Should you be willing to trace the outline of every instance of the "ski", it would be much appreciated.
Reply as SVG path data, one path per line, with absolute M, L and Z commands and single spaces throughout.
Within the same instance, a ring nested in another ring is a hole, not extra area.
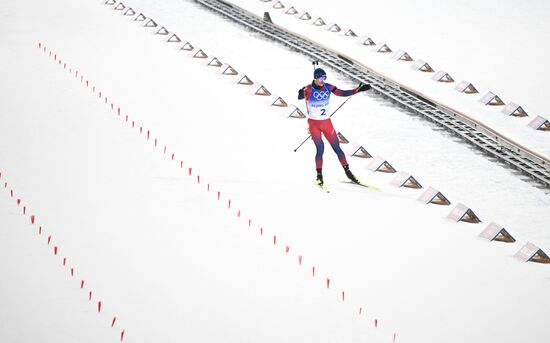
M 360 181 L 357 183 L 350 180 L 338 179 L 339 182 L 344 183 L 345 183 L 362 187 L 367 188 L 372 190 L 381 191 L 381 188 L 368 184 L 365 183 Z
M 323 191 L 326 193 L 330 193 L 330 190 L 323 184 L 317 184 L 319 183 L 315 184 Z

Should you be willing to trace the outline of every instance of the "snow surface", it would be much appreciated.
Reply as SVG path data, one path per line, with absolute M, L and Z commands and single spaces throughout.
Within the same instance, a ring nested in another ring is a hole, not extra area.
M 338 130 L 354 143 L 365 146 L 373 155 L 381 155 L 400 170 L 406 170 L 418 179 L 422 184 L 434 186 L 455 202 L 462 202 L 471 207 L 485 222 L 495 221 L 543 247 L 550 247 L 550 235 L 546 229 L 550 214 L 549 208 L 548 190 L 525 187 L 529 179 L 508 168 L 503 168 L 458 139 L 416 117 L 403 116 L 403 112 L 377 97 L 362 96 L 357 100 L 349 101 L 333 120 Z M 221 21 L 218 16 L 189 5 L 184 1 L 167 1 L 160 5 L 151 1 L 143 0 L 132 3 L 148 8 L 146 15 L 155 18 L 162 18 L 162 24 L 220 59 L 228 62 L 238 70 L 251 76 L 253 80 L 260 80 L 272 91 L 290 102 L 296 97 L 296 85 L 305 85 L 311 78 L 311 64 L 300 55 L 286 53 L 281 56 L 281 49 L 261 36 L 251 44 L 249 35 L 243 35 L 241 26 Z M 301 130 L 297 135 L 289 139 L 286 148 L 293 149 L 303 140 Z M 343 88 L 351 88 L 356 85 L 335 75 L 336 79 L 328 80 Z M 314 147 L 305 145 L 301 156 L 313 156 Z M 217 21 L 216 27 L 204 26 L 205 17 Z M 357 145 L 343 147 L 351 154 L 356 149 Z M 325 173 L 331 172 L 334 164 L 326 164 Z M 288 123 L 299 127 L 305 131 L 305 123 Z M 332 103 L 335 109 L 342 100 L 335 98 Z M 519 198 L 523 204 L 521 210 L 516 210 Z M 222 52 L 218 52 L 221 46 L 227 47 Z M 326 158 L 334 158 L 328 152 Z
M 312 2 L 304 0 L 284 1 L 285 9 L 273 9 L 274 1 L 265 2 L 257 0 L 231 0 L 230 2 L 239 5 L 260 16 L 267 10 L 275 23 L 343 53 L 366 65 L 381 74 L 465 114 L 550 160 L 550 135 L 546 132 L 534 130 L 527 125 L 538 115 L 549 119 L 549 105 L 545 96 L 550 90 L 547 81 L 550 77 L 545 57 L 550 51 L 547 45 L 538 43 L 550 40 L 550 25 L 544 14 L 550 13 L 550 3 L 538 1 L 486 1 L 482 2 L 467 0 L 445 3 L 432 0 L 377 2 L 370 2 L 358 7 L 356 1 L 344 0 L 335 5 L 333 1 L 323 0 Z M 407 52 L 414 60 L 421 59 L 428 62 L 435 71 L 443 70 L 450 74 L 456 82 L 448 83 L 435 82 L 430 78 L 435 74 L 415 71 L 410 68 L 413 62 L 394 61 L 391 56 L 399 50 Z M 505 115 L 501 112 L 504 106 L 485 106 L 479 101 L 489 91 L 495 93 L 507 104 L 511 102 L 517 103 L 528 113 L 529 117 L 513 117 Z M 480 94 L 462 94 L 453 89 L 462 79 L 471 82 L 478 90 Z M 296 15 L 284 14 L 290 6 L 301 12 L 306 11 L 312 16 L 312 20 L 299 20 Z M 358 44 L 358 39 L 366 35 L 376 43 L 377 47 L 369 47 Z M 393 53 L 376 53 L 377 48 L 386 43 Z M 326 30 L 335 22 L 343 29 L 338 34 Z M 354 38 L 343 36 L 350 28 L 360 37 Z M 312 23 L 319 17 L 328 25 L 316 26 Z
M 119 340 L 123 329 L 126 341 L 332 342 L 351 341 L 391 342 L 397 332 L 397 342 L 531 341 L 546 342 L 550 336 L 545 313 L 550 301 L 547 290 L 550 279 L 546 265 L 521 263 L 511 257 L 528 239 L 544 247 L 550 245 L 544 225 L 548 222 L 548 194 L 422 120 L 408 115 L 371 94 L 350 100 L 333 122 L 350 139 L 387 158 L 397 169 L 411 171 L 424 185 L 437 187 L 455 203 L 464 202 L 481 216 L 485 224 L 454 223 L 445 218 L 451 207 L 426 206 L 415 200 L 422 191 L 391 187 L 392 176 L 367 171 L 368 160 L 350 159 L 352 169 L 366 181 L 383 187 L 383 192 L 373 192 L 334 182 L 343 175 L 332 152 L 325 153 L 325 175 L 332 192 L 327 196 L 311 185 L 314 177 L 312 143 L 295 153 L 291 151 L 306 136 L 304 120 L 285 119 L 286 110 L 269 106 L 273 98 L 254 96 L 233 77 L 217 75 L 217 69 L 191 57 L 147 28 L 98 1 L 2 2 L 2 53 L 0 59 L 3 76 L 0 103 L 0 182 L 0 219 L 1 226 L 0 342 L 91 342 Z M 291 103 L 297 88 L 310 81 L 308 60 L 214 15 L 191 1 L 140 1 L 126 3 L 250 77 Z M 507 226 L 519 242 L 509 245 L 484 241 L 476 236 L 491 219 Z M 342 88 L 354 86 L 335 75 L 330 80 Z M 102 300 L 102 313 L 96 312 L 98 300 Z M 37 222 L 32 226 L 29 215 L 36 214 Z M 53 246 L 59 246 L 58 256 L 53 256 Z M 110 328 L 113 316 L 118 317 L 114 328 Z M 39 41 L 47 47 L 45 52 L 38 48 Z

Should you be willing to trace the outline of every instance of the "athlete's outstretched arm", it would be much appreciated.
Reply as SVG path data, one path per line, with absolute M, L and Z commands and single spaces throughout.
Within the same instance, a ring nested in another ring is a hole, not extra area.
M 371 89 L 371 85 L 363 84 L 354 89 L 348 90 L 341 90 L 336 87 L 337 86 L 331 85 L 330 85 L 332 93 L 338 96 L 342 96 L 345 97 L 353 95 L 359 92 L 365 91 Z

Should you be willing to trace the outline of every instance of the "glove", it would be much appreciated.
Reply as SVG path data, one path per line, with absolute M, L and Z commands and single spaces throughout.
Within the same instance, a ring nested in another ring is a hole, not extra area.
M 305 98 L 304 89 L 305 88 L 301 88 L 298 92 L 298 99 L 300 100 Z
M 371 89 L 372 87 L 368 84 L 362 84 L 357 88 L 358 92 L 363 92 Z

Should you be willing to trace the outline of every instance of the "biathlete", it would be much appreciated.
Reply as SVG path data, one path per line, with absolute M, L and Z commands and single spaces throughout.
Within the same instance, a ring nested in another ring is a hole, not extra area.
M 324 144 L 322 138 L 323 134 L 336 154 L 349 180 L 355 183 L 360 183 L 350 170 L 344 153 L 340 147 L 339 141 L 335 130 L 330 119 L 329 107 L 330 95 L 332 94 L 345 97 L 371 89 L 371 85 L 363 84 L 356 88 L 351 90 L 340 90 L 335 86 L 325 82 L 326 78 L 326 72 L 320 68 L 314 69 L 314 79 L 311 84 L 301 88 L 298 92 L 298 100 L 306 99 L 306 102 L 309 130 L 316 148 L 315 162 L 316 166 L 317 177 L 316 181 L 318 185 L 323 186 L 322 166 L 323 162 Z

